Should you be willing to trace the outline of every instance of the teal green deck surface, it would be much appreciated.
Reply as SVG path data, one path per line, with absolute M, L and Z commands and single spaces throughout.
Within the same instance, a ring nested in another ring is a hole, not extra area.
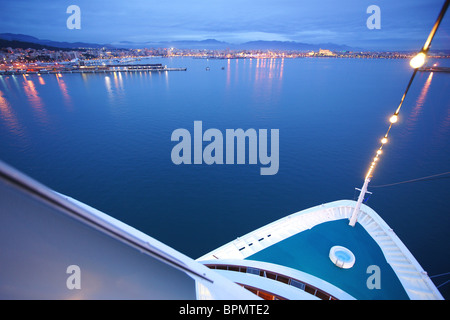
M 305 272 L 327 281 L 345 291 L 357 299 L 368 300 L 379 300 L 383 299 L 396 300 L 409 299 L 395 273 L 386 260 L 379 246 L 358 222 L 355 227 L 348 226 L 348 219 L 342 219 L 321 224 L 310 229 L 292 236 L 250 256 L 246 259 L 272 263 L 285 266 Z M 341 269 L 334 265 L 329 258 L 329 250 L 336 245 L 344 246 L 354 253 L 356 261 L 353 267 L 349 269 Z M 366 282 L 373 273 L 367 273 L 367 268 L 372 265 L 380 267 L 380 289 L 369 289 Z

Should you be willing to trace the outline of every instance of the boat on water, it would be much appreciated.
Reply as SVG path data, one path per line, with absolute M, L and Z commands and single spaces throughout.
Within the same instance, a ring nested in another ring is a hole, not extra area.
M 381 146 L 369 168 L 357 201 L 343 200 L 323 204 L 291 214 L 236 239 L 194 260 L 148 235 L 86 204 L 52 190 L 5 163 L 0 162 L 0 299 L 143 299 L 314 300 L 374 300 L 383 299 L 442 300 L 443 296 L 408 249 L 378 213 L 363 203 L 373 171 L 381 153 Z M 392 117 L 388 132 L 382 140 L 382 145 L 386 144 L 390 128 L 396 121 L 401 105 L 419 66 L 414 65 L 414 72 L 400 105 Z M 433 37 L 449 4 L 447 0 L 432 31 Z M 432 38 L 431 34 L 420 54 L 427 54 Z

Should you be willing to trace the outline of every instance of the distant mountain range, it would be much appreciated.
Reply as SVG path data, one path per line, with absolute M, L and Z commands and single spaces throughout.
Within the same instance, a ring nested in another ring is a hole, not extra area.
M 0 47 L 6 47 L 39 48 L 37 49 L 46 48 L 52 49 L 57 48 L 65 49 L 88 48 L 99 48 L 103 47 L 112 48 L 124 48 L 128 49 L 135 48 L 164 48 L 171 47 L 179 49 L 199 49 L 222 50 L 228 49 L 233 50 L 285 50 L 306 51 L 324 49 L 339 51 L 351 51 L 362 50 L 357 48 L 353 48 L 346 45 L 340 45 L 331 43 L 313 44 L 289 41 L 253 41 L 237 44 L 219 41 L 214 39 L 210 39 L 198 41 L 190 40 L 152 42 L 136 42 L 124 41 L 108 44 L 104 44 L 77 42 L 63 42 L 48 40 L 43 40 L 29 35 L 6 33 L 0 33 Z
M 208 40 L 196 41 L 191 41 L 187 40 L 177 41 L 152 42 L 136 43 L 124 41 L 112 44 L 112 46 L 133 48 L 152 47 L 171 47 L 181 49 L 227 49 L 234 50 L 238 49 L 243 50 L 247 49 L 250 50 L 281 50 L 304 51 L 326 49 L 340 51 L 354 51 L 359 49 L 344 45 L 340 45 L 331 43 L 313 44 L 304 43 L 289 41 L 262 41 L 264 40 L 253 41 L 237 44 L 219 41 L 214 39 L 206 39 Z
M 37 44 L 43 47 L 70 49 L 79 48 L 100 48 L 106 45 L 88 43 L 78 42 L 71 43 L 69 42 L 63 42 L 48 40 L 44 40 L 31 36 L 22 34 L 2 33 L 0 35 L 0 39 L 5 41 L 26 43 Z

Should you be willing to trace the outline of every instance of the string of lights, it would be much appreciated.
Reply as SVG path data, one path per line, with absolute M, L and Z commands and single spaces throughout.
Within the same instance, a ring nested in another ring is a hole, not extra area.
M 424 65 L 426 61 L 427 56 L 431 43 L 440 24 L 445 14 L 450 3 L 450 0 L 446 0 L 436 21 L 422 49 L 416 56 L 411 59 L 410 64 L 414 70 L 404 93 L 402 97 L 399 105 L 393 115 L 389 119 L 390 124 L 386 133 L 380 141 L 381 145 L 376 152 L 375 156 L 372 161 L 368 171 L 366 175 L 366 179 L 370 179 L 373 175 L 373 171 L 383 152 L 383 147 L 388 141 L 388 136 L 391 129 L 394 124 L 398 121 L 400 110 L 402 106 L 406 96 L 417 73 L 418 69 Z
M 383 147 L 388 141 L 388 136 L 393 125 L 398 122 L 400 110 L 413 81 L 417 73 L 418 69 L 424 65 L 426 61 L 428 51 L 429 51 L 432 41 L 445 14 L 450 3 L 450 0 L 446 0 L 434 25 L 421 51 L 411 59 L 410 64 L 414 70 L 408 84 L 402 97 L 399 105 L 393 115 L 389 119 L 390 124 L 386 133 L 380 141 L 381 144 L 372 160 L 369 168 L 365 177 L 364 183 L 359 195 L 356 205 L 349 222 L 349 226 L 355 226 L 360 209 L 364 199 L 364 197 L 367 192 L 368 185 L 373 175 L 374 169 L 380 159 L 380 157 L 383 152 Z

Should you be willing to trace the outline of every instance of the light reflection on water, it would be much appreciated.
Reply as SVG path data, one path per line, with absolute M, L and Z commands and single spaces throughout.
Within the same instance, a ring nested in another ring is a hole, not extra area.
M 423 87 L 412 111 L 408 119 L 406 126 L 411 130 L 409 131 L 413 131 L 418 120 L 419 115 L 423 112 L 423 107 L 429 88 L 433 77 L 433 73 L 431 72 L 428 77 Z
M 56 74 L 56 79 L 60 90 L 64 98 L 65 105 L 71 110 L 73 107 L 72 100 L 67 88 L 66 83 L 65 83 L 61 74 Z
M 0 89 L 0 115 L 2 120 L 8 127 L 11 133 L 15 135 L 20 136 L 21 134 L 21 129 L 20 127 L 17 119 L 13 112 L 13 111 L 9 103 L 4 96 L 4 94 Z
M 39 95 L 34 83 L 34 82 L 24 75 L 23 74 L 24 81 L 22 82 L 24 91 L 27 98 L 32 108 L 36 113 L 37 117 L 41 123 L 46 124 L 48 123 L 48 117 L 46 113 L 45 106 L 40 96 Z

